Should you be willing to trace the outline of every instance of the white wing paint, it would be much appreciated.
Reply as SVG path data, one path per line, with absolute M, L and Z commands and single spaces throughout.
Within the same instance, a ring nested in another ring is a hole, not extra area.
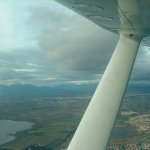
M 68 150 L 105 150 L 107 147 L 113 126 L 121 104 L 125 91 L 132 69 L 136 56 L 141 39 L 148 35 L 150 32 L 150 15 L 150 1 L 146 0 L 56 0 L 58 1 L 102 27 L 110 31 L 120 34 L 120 39 L 109 63 L 98 86 L 92 99 L 76 131 L 68 148 Z

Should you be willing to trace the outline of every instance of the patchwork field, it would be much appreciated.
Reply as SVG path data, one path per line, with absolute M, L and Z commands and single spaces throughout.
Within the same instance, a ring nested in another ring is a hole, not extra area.
M 17 138 L 14 140 L 0 146 L 0 150 L 28 150 L 29 148 L 32 150 L 55 150 L 66 149 L 67 145 L 68 145 L 73 134 L 76 129 L 79 122 L 89 102 L 90 97 L 68 97 L 64 98 L 60 97 L 51 97 L 45 96 L 38 97 L 34 96 L 26 97 L 12 97 L 14 98 L 6 97 L 1 97 L 0 102 L 0 119 L 12 120 L 19 121 L 25 121 L 34 122 L 34 127 L 28 130 L 16 133 Z M 118 116 L 116 124 L 111 137 L 110 144 L 108 149 L 121 149 L 124 147 L 128 149 L 136 148 L 137 150 L 142 147 L 144 149 L 150 145 L 149 141 L 150 137 L 150 129 L 149 125 L 150 121 L 150 105 L 149 96 L 146 96 L 140 100 L 134 98 L 130 95 L 126 95 L 120 114 Z

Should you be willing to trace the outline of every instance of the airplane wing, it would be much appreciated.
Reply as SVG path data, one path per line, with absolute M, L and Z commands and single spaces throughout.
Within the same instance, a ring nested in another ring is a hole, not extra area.
M 56 0 L 59 2 L 85 17 L 100 26 L 108 30 L 116 33 L 120 35 L 120 39 L 113 54 L 100 82 L 83 117 L 69 145 L 68 150 L 105 150 L 107 147 L 113 126 L 121 104 L 126 88 L 133 66 L 135 60 L 139 45 L 142 39 L 150 33 L 150 0 Z

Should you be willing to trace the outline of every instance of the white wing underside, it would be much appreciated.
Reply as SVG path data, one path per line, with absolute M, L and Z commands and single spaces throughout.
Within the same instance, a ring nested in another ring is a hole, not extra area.
M 100 26 L 110 31 L 120 34 L 120 39 L 109 63 L 104 73 L 100 83 L 97 88 L 93 97 L 76 131 L 68 148 L 68 150 L 105 150 L 107 147 L 113 126 L 121 104 L 125 91 L 133 66 L 136 56 L 141 39 L 148 35 L 150 31 L 150 13 L 150 1 L 146 0 L 56 0 L 58 1 L 94 22 Z

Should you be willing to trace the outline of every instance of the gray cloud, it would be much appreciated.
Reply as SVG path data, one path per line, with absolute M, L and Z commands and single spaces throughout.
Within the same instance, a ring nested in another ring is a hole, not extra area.
M 149 70 L 150 62 L 150 48 L 143 45 L 143 43 L 141 43 L 141 46 L 140 46 L 138 54 L 136 60 L 133 70 L 132 77 L 132 79 L 137 80 L 150 80 L 150 68 Z
M 102 71 L 106 65 L 116 45 L 118 38 L 118 36 L 112 33 L 105 31 L 101 28 L 87 20 L 79 17 L 75 15 L 67 15 L 60 12 L 52 12 L 46 8 L 41 8 L 35 9 L 32 13 L 31 18 L 34 23 L 40 22 L 42 19 L 42 23 L 46 26 L 42 26 L 40 30 L 39 41 L 39 45 L 41 49 L 47 52 L 50 58 L 61 67 L 70 70 L 82 71 L 98 73 Z
M 101 28 L 84 18 L 62 7 L 55 8 L 44 5 L 42 6 L 31 7 L 28 9 L 30 16 L 27 23 L 31 33 L 31 35 L 33 31 L 37 37 L 34 37 L 34 42 L 36 39 L 37 46 L 28 48 L 23 47 L 17 48 L 7 51 L 0 51 L 0 83 L 6 84 L 17 83 L 29 83 L 39 85 L 52 85 L 64 83 L 90 83 L 97 82 L 101 76 L 116 46 L 117 42 L 119 38 L 118 36 Z M 150 54 L 149 50 L 144 47 L 141 47 L 135 64 L 133 72 L 132 79 L 149 79 L 150 70 L 149 69 L 150 62 L 149 58 Z

